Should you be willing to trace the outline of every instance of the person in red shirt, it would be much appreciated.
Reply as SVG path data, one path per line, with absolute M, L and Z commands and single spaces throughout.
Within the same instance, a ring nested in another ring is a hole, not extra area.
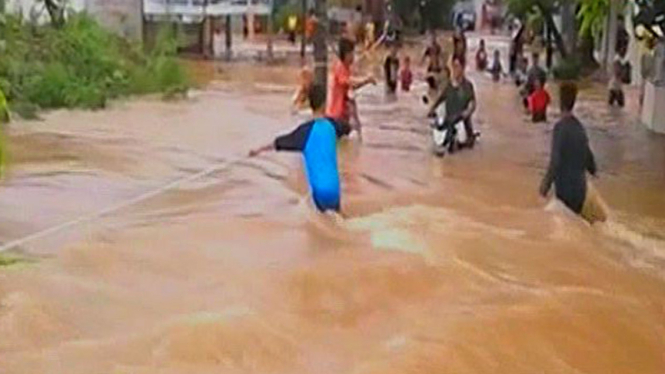
M 549 94 L 545 88 L 545 83 L 543 79 L 536 79 L 534 83 L 534 90 L 532 94 L 528 97 L 528 102 L 529 110 L 532 115 L 532 120 L 534 123 L 543 122 L 547 122 L 547 109 L 550 103 L 551 99 Z
M 404 64 L 402 69 L 400 73 L 401 87 L 404 92 L 409 92 L 413 79 L 413 74 L 411 70 L 410 63 L 410 57 L 406 56 L 404 59 Z
M 326 116 L 349 127 L 353 130 L 357 131 L 360 139 L 362 139 L 362 127 L 359 120 L 356 102 L 349 95 L 351 91 L 359 89 L 368 84 L 376 84 L 376 80 L 371 76 L 361 79 L 352 78 L 351 74 L 351 70 L 354 60 L 354 42 L 345 38 L 339 40 L 338 59 L 333 66 L 330 82 L 329 98 L 326 111 Z

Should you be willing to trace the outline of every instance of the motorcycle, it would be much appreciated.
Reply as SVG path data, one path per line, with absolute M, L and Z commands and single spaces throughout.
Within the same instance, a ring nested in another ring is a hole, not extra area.
M 445 105 L 439 105 L 435 111 L 428 117 L 431 119 L 430 126 L 432 132 L 433 150 L 436 156 L 442 157 L 447 154 L 452 154 L 461 149 L 467 144 L 468 139 L 464 125 L 464 119 L 460 117 L 458 118 L 450 118 L 446 119 Z M 424 104 L 429 104 L 429 98 L 424 95 L 423 100 Z M 481 135 L 477 131 L 473 136 L 477 138 Z

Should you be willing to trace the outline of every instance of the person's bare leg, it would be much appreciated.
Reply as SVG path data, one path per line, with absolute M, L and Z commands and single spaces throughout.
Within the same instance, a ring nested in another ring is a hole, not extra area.
M 357 132 L 359 140 L 362 142 L 363 138 L 362 129 L 362 124 L 359 118 L 357 107 L 355 100 L 351 100 L 348 102 L 349 108 L 350 120 L 350 124 L 351 128 Z

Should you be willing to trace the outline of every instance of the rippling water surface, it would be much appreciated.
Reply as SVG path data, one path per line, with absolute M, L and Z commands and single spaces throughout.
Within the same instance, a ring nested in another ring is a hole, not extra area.
M 216 164 L 234 162 L 211 174 L 104 218 L 30 243 L 20 250 L 36 260 L 0 270 L 0 371 L 4 374 L 49 373 L 318 373 L 322 374 L 451 373 L 665 373 L 665 139 L 649 133 L 635 122 L 636 102 L 623 112 L 606 108 L 602 89 L 584 90 L 578 112 L 586 126 L 602 172 L 595 183 L 612 209 L 611 221 L 591 228 L 570 215 L 556 203 L 541 200 L 536 192 L 548 155 L 552 124 L 532 125 L 519 107 L 516 90 L 510 84 L 492 84 L 487 77 L 472 73 L 480 101 L 476 122 L 483 134 L 478 148 L 442 159 L 432 156 L 420 90 L 386 103 L 381 86 L 364 89 L 358 96 L 366 129 L 364 144 L 352 138 L 339 145 L 346 219 L 319 216 L 310 209 L 298 155 L 271 154 L 250 160 L 238 160 L 247 150 L 296 125 L 286 109 L 296 72 L 289 68 L 253 69 L 226 66 L 221 73 L 208 65 L 209 73 L 224 76 L 185 101 L 167 102 L 145 99 L 117 103 L 106 112 L 56 112 L 45 115 L 44 121 L 13 124 L 11 134 L 13 166 L 0 191 L 0 239 L 11 240 L 109 206 Z

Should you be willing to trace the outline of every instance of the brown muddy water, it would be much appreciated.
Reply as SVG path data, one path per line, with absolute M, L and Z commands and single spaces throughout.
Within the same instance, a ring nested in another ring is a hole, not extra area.
M 238 158 L 296 124 L 287 107 L 296 73 L 288 68 L 261 69 L 226 66 L 227 82 L 215 81 L 183 102 L 143 99 L 119 102 L 104 112 L 58 111 L 46 115 L 43 121 L 12 124 L 13 167 L 0 188 L 0 239 L 6 242 L 111 206 L 216 164 L 226 167 L 131 207 L 26 244 L 19 251 L 35 261 L 0 269 L 0 374 L 53 373 L 285 373 L 352 374 L 397 373 L 664 373 L 665 367 L 665 138 L 648 133 L 636 121 L 636 99 L 625 112 L 606 108 L 601 88 L 584 91 L 578 111 L 586 126 L 602 172 L 595 183 L 614 213 L 610 223 L 589 227 L 557 205 L 539 198 L 536 190 L 545 167 L 552 125 L 532 125 L 519 107 L 516 89 L 471 72 L 481 100 L 475 122 L 483 134 L 478 148 L 441 159 L 433 157 L 419 89 L 387 103 L 380 85 L 359 92 L 360 111 L 366 127 L 364 144 L 352 138 L 339 145 L 346 219 L 334 221 L 311 212 L 299 156 L 273 153 L 251 160 Z

